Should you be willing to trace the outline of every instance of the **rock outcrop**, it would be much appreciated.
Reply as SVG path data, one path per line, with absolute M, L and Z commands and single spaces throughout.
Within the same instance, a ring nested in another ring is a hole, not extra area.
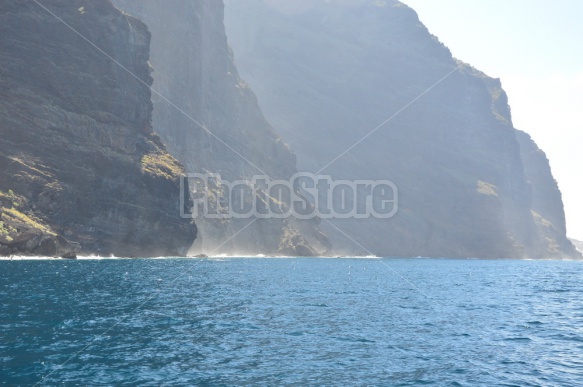
M 334 219 L 333 224 L 351 237 L 353 242 L 333 227 L 327 229 L 337 250 L 363 252 L 362 248 L 381 256 L 474 257 L 558 257 L 578 255 L 566 236 L 562 201 L 546 160 L 532 141 L 513 128 L 507 99 L 500 82 L 455 59 L 447 48 L 428 32 L 412 9 L 395 0 L 320 0 L 296 2 L 277 0 L 227 0 L 225 24 L 239 70 L 257 94 L 264 114 L 296 151 L 299 169 L 333 175 L 336 179 L 388 179 L 395 183 L 399 191 L 399 210 L 392 219 Z
M 583 241 L 577 240 L 570 238 L 571 241 L 579 252 L 582 253 L 583 253 Z
M 223 21 L 223 2 L 216 0 L 177 0 L 170 2 L 154 0 L 114 0 L 114 4 L 127 13 L 145 22 L 152 34 L 151 55 L 150 61 L 154 69 L 153 120 L 154 129 L 171 152 L 184 165 L 189 173 L 217 173 L 225 180 L 250 180 L 256 175 L 267 175 L 273 179 L 286 180 L 296 172 L 296 157 L 263 117 L 254 94 L 246 83 L 240 78 L 227 42 Z M 317 220 L 299 221 L 295 219 L 258 219 L 254 217 L 243 219 L 211 219 L 201 216 L 196 219 L 200 235 L 191 251 L 192 254 L 242 254 L 317 255 L 328 249 L 328 239 L 320 232 Z M 208 191 L 213 203 L 219 202 L 212 191 Z
M 577 247 L 577 244 L 566 238 L 566 222 L 561 193 L 557 183 L 552 174 L 549 161 L 544 153 L 526 132 L 516 130 L 516 137 L 519 144 L 525 173 L 528 182 L 531 187 L 531 211 L 537 227 L 537 242 L 541 251 L 549 251 L 554 252 L 556 256 L 577 256 L 573 246 Z
M 144 23 L 122 13 L 108 1 L 62 0 L 45 0 L 41 2 L 53 15 L 31 0 L 8 0 L 0 3 L 0 255 L 12 254 L 72 256 L 76 253 L 127 256 L 183 255 L 196 236 L 196 227 L 192 220 L 180 218 L 179 205 L 180 200 L 179 177 L 184 171 L 181 165 L 167 153 L 151 126 L 150 68 L 148 64 L 150 35 Z M 102 52 L 116 59 L 117 64 Z

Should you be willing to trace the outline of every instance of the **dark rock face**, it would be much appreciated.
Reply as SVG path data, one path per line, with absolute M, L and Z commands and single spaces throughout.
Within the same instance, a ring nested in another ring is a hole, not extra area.
M 247 1 L 227 0 L 225 24 L 239 70 L 257 93 L 263 112 L 296 151 L 300 169 L 332 175 L 335 179 L 385 179 L 393 181 L 399 189 L 399 212 L 392 219 L 357 219 L 333 220 L 334 224 L 371 252 L 383 256 L 472 257 L 557 257 L 578 255 L 566 238 L 562 201 L 545 159 L 533 143 L 513 128 L 507 99 L 500 82 L 453 58 L 449 50 L 427 31 L 413 10 L 398 1 L 346 0 L 295 2 L 252 0 Z M 338 250 L 363 252 L 361 247 L 329 227 L 333 244 Z M 361 142 L 337 160 L 332 161 L 360 140 Z M 370 137 L 364 137 L 382 124 Z
M 183 163 L 189 173 L 219 173 L 224 180 L 251 180 L 254 175 L 268 175 L 274 179 L 288 179 L 296 170 L 296 157 L 264 118 L 252 91 L 239 76 L 227 43 L 223 21 L 223 2 L 216 0 L 177 0 L 170 2 L 154 0 L 113 0 L 116 6 L 146 23 L 152 35 L 151 58 L 154 82 L 153 88 L 161 94 L 153 94 L 153 126 L 171 153 Z M 322 252 L 327 248 L 328 240 L 318 229 L 318 221 L 298 221 L 294 219 L 240 219 L 220 220 L 201 217 L 196 220 L 199 230 L 199 237 L 192 249 L 192 254 L 203 253 L 260 254 L 313 255 L 315 250 Z M 288 238 L 289 232 L 303 235 L 301 239 L 294 239 L 297 245 Z
M 11 0 L 0 3 L 0 182 L 3 238 L 0 243 L 2 253 L 71 256 L 78 252 L 85 254 L 149 256 L 183 254 L 196 236 L 196 225 L 179 217 L 179 177 L 183 170 L 179 163 L 170 156 L 151 128 L 150 69 L 148 65 L 150 35 L 144 23 L 123 14 L 108 1 L 46 0 L 41 3 L 125 67 L 127 72 L 31 0 Z

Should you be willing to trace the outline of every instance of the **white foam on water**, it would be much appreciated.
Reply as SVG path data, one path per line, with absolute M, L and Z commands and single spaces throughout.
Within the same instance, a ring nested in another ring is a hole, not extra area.
M 269 255 L 262 254 L 250 255 L 241 254 L 237 255 L 220 254 L 202 258 L 194 256 L 185 257 L 165 256 L 145 258 L 145 257 L 120 257 L 112 255 L 108 256 L 89 255 L 87 256 L 78 256 L 76 260 L 90 261 L 93 260 L 118 260 L 141 259 L 152 259 L 156 260 L 173 259 L 204 259 L 216 261 L 223 261 L 229 259 L 259 259 L 263 258 L 270 259 L 301 259 L 305 258 L 312 259 L 377 259 L 382 258 L 374 255 L 360 256 L 340 255 L 328 256 L 302 257 Z M 60 260 L 71 261 L 76 259 L 66 259 L 58 257 L 32 256 L 12 256 L 10 257 L 0 257 L 0 261 L 7 261 L 16 260 L 20 261 L 33 260 Z
M 12 256 L 8 257 L 0 257 L 0 260 L 5 261 L 10 261 L 14 260 L 18 261 L 23 260 L 60 260 L 61 258 L 46 257 L 40 256 Z

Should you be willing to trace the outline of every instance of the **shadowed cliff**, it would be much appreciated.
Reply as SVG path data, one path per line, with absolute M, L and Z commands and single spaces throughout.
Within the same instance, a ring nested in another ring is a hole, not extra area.
M 148 65 L 150 34 L 142 22 L 124 15 L 108 1 L 46 0 L 41 3 L 65 22 L 118 61 L 127 71 L 107 57 L 33 1 L 10 0 L 0 3 L 0 189 L 1 213 L 0 254 L 61 255 L 71 253 L 129 256 L 183 255 L 196 236 L 196 227 L 192 221 L 179 218 L 179 177 L 183 170 L 182 166 L 168 154 L 151 127 L 150 70 Z
M 397 185 L 399 192 L 399 212 L 391 219 L 333 220 L 334 224 L 359 243 L 354 243 L 332 227 L 327 228 L 334 246 L 340 251 L 364 252 L 361 246 L 376 254 L 386 256 L 469 257 L 558 257 L 578 255 L 566 236 L 562 201 L 546 159 L 538 154 L 538 147 L 513 128 L 507 99 L 500 82 L 453 58 L 449 50 L 427 31 L 412 9 L 395 0 L 313 1 L 294 2 L 253 0 L 245 1 L 227 0 L 225 24 L 239 70 L 257 94 L 264 114 L 296 151 L 300 169 L 328 174 L 337 179 L 389 179 Z
M 113 0 L 119 8 L 145 22 L 152 34 L 151 59 L 154 80 L 153 87 L 159 94 L 153 94 L 153 126 L 171 153 L 183 163 L 189 173 L 219 173 L 224 180 L 251 180 L 254 175 L 267 175 L 274 179 L 288 179 L 296 170 L 296 156 L 276 133 L 263 116 L 253 92 L 239 76 L 227 43 L 223 21 L 223 1 L 211 0 L 162 2 L 155 0 Z M 192 249 L 192 253 L 204 253 L 302 255 L 316 255 L 325 251 L 329 241 L 319 230 L 317 220 L 299 221 L 292 219 L 208 219 L 201 216 L 196 221 L 199 228 L 199 237 Z M 220 201 L 211 190 L 208 194 L 216 206 Z

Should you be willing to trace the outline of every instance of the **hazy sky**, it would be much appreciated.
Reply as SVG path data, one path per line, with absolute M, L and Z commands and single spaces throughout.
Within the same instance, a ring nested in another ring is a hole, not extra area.
M 559 183 L 565 204 L 569 236 L 583 240 L 583 179 L 581 175 L 583 161 L 583 0 L 401 0 L 417 11 L 421 20 L 452 52 L 454 56 L 493 77 L 501 78 L 502 84 L 509 97 L 515 127 L 529 133 L 549 157 L 554 176 Z

